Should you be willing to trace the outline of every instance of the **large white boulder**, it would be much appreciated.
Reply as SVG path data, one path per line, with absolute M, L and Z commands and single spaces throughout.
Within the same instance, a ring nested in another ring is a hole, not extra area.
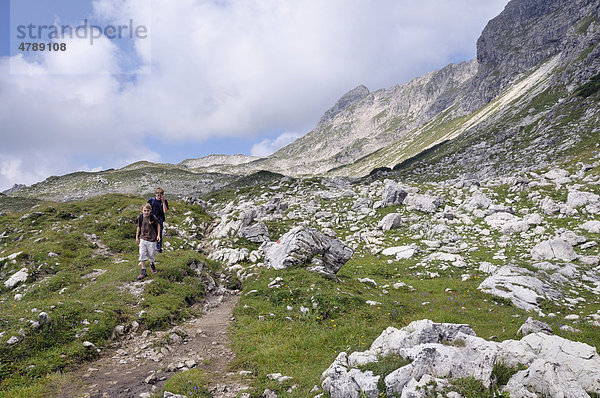
M 566 205 L 572 208 L 576 208 L 584 206 L 590 204 L 597 204 L 600 200 L 600 196 L 596 194 L 590 192 L 586 192 L 582 191 L 573 190 L 568 193 L 567 200 Z
M 531 255 L 534 260 L 550 260 L 555 259 L 569 261 L 575 260 L 578 257 L 571 244 L 563 239 L 556 238 L 541 242 L 534 247 L 531 252 Z
M 408 194 L 402 203 L 409 207 L 426 213 L 434 213 L 438 208 L 444 204 L 444 199 L 441 197 L 436 197 L 427 195 L 417 194 Z
M 338 239 L 330 237 L 315 229 L 302 226 L 299 226 L 292 229 L 285 234 L 277 242 L 265 242 L 259 249 L 264 252 L 266 268 L 283 269 L 294 266 L 310 264 L 312 260 L 317 260 L 317 265 L 308 269 L 330 276 L 334 276 L 339 270 L 352 256 L 353 250 Z

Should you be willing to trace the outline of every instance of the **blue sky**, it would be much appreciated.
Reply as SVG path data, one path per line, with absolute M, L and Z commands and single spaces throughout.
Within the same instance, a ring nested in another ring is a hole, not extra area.
M 0 149 L 0 191 L 17 183 L 32 184 L 51 176 L 81 170 L 117 168 L 139 160 L 174 163 L 215 153 L 266 156 L 314 128 L 321 115 L 344 93 L 363 83 L 372 91 L 401 83 L 451 63 L 475 58 L 475 43 L 485 24 L 502 10 L 508 0 L 422 0 L 417 4 L 411 0 L 255 0 L 233 1 L 191 0 L 174 2 L 169 0 L 13 0 L 13 14 L 35 24 L 52 24 L 57 17 L 61 23 L 76 25 L 85 19 L 104 28 L 131 20 L 148 27 L 148 38 L 110 40 L 104 36 L 91 45 L 83 39 L 68 39 L 65 53 L 9 53 L 9 37 L 16 38 L 15 26 L 10 27 L 10 0 L 0 0 L 0 128 L 4 145 Z

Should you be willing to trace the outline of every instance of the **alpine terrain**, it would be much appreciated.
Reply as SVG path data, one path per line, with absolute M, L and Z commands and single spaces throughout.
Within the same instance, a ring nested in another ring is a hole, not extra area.
M 502 13 L 488 23 L 477 42 L 477 59 L 443 68 L 394 87 L 372 91 L 361 85 L 344 94 L 307 134 L 267 158 L 216 155 L 172 165 L 138 162 L 117 170 L 54 176 L 31 186 L 17 186 L 0 196 L 0 397 L 86 396 L 91 397 L 411 397 L 599 397 L 600 389 L 600 157 L 600 0 L 511 0 Z M 157 272 L 138 282 L 135 219 L 157 185 L 165 188 L 171 206 L 165 222 L 164 252 L 157 255 Z

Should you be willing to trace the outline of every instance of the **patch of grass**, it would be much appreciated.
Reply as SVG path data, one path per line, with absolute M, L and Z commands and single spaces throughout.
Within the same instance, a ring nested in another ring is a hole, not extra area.
M 166 391 L 176 394 L 184 395 L 190 398 L 208 398 L 213 397 L 207 387 L 207 375 L 200 369 L 193 369 L 188 371 L 182 372 L 175 375 L 169 379 L 159 394 L 162 397 Z
M 492 373 L 492 377 L 495 381 L 496 385 L 500 387 L 506 385 L 512 376 L 521 370 L 526 370 L 526 366 L 520 365 L 515 368 L 509 366 L 502 362 L 496 362 L 494 366 Z
M 377 362 L 373 362 L 358 368 L 363 371 L 371 371 L 376 376 L 380 376 L 378 383 L 378 388 L 380 392 L 386 391 L 385 381 L 385 377 L 396 370 L 410 363 L 411 362 L 399 355 L 390 355 L 385 357 L 379 358 Z
M 598 22 L 597 18 L 593 15 L 589 15 L 581 20 L 577 25 L 576 28 L 576 33 L 580 35 L 582 35 L 586 34 L 589 27 L 593 22 Z
M 489 389 L 484 386 L 481 381 L 471 377 L 469 378 L 464 378 L 451 380 L 452 387 L 446 389 L 446 392 L 455 391 L 462 395 L 465 398 L 508 398 L 510 397 L 508 393 L 500 393 L 495 389 Z
M 600 74 L 597 74 L 590 79 L 590 81 L 582 85 L 575 90 L 574 94 L 581 97 L 586 98 L 592 96 L 600 90 Z

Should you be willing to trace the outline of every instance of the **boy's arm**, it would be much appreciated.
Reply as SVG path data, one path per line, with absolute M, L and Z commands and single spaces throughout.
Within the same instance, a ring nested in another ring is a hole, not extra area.
M 160 241 L 161 239 L 161 228 L 160 223 L 157 223 L 157 241 Z
M 139 244 L 139 236 L 140 230 L 139 225 L 136 230 L 136 244 L 140 245 Z
M 163 212 L 166 216 L 167 210 L 168 212 L 168 207 L 166 199 L 163 198 L 162 204 Z

